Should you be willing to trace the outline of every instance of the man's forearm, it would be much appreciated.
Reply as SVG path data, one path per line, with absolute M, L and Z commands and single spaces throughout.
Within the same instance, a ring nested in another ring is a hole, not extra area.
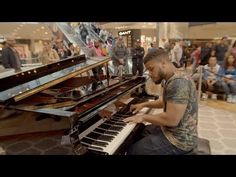
M 166 112 L 161 113 L 156 115 L 151 115 L 147 114 L 143 116 L 143 121 L 146 122 L 152 123 L 153 125 L 164 126 L 172 127 L 176 126 L 176 122 L 173 119 L 169 118 L 169 117 Z
M 144 107 L 153 108 L 163 108 L 163 103 L 162 98 L 159 99 L 154 101 L 150 101 L 142 103 L 142 104 Z

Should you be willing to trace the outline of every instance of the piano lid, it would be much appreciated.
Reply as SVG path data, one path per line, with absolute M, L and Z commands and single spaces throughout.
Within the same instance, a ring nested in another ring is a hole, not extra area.
M 66 80 L 76 76 L 90 69 L 109 61 L 111 59 L 107 57 L 97 60 L 86 60 L 85 54 L 79 56 L 69 57 L 69 58 L 53 63 L 35 68 L 8 76 L 0 79 L 0 102 L 5 104 L 9 103 L 16 102 L 34 94 L 46 89 Z

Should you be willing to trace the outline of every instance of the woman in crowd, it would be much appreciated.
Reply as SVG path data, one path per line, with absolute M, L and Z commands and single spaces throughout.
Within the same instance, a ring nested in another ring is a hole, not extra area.
M 232 103 L 236 103 L 236 60 L 234 56 L 230 53 L 226 55 L 225 59 L 224 64 L 219 71 L 219 75 L 223 76 L 221 79 L 222 85 L 227 96 L 227 102 Z

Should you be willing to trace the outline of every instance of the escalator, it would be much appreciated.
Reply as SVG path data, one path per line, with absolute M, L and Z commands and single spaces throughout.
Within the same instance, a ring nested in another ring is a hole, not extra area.
M 100 40 L 104 43 L 105 43 L 105 39 L 104 41 L 94 30 L 92 26 L 92 23 L 89 23 L 88 28 L 87 28 L 89 32 L 89 34 L 92 38 L 96 40 Z
M 69 23 L 63 22 L 58 22 L 60 23 L 56 23 L 56 25 L 60 31 L 64 34 L 65 38 L 66 39 L 62 39 L 68 44 L 68 42 L 70 42 L 79 46 L 79 47 L 82 52 L 81 54 L 84 54 L 88 56 L 89 54 L 89 50 L 86 46 L 86 45 L 82 40 L 79 34 L 76 33 L 68 24 Z

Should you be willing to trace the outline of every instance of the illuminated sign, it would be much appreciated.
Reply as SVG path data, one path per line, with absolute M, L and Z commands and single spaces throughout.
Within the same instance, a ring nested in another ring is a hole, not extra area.
M 118 32 L 119 36 L 131 35 L 129 34 L 131 34 L 131 30 L 126 30 L 128 31 L 122 31 Z

